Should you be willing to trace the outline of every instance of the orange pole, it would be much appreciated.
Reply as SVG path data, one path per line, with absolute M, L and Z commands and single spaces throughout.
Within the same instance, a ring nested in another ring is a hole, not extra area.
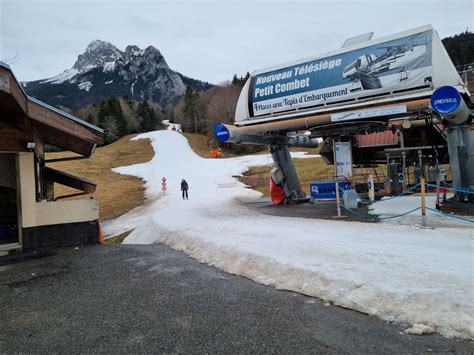
M 101 245 L 105 244 L 104 237 L 103 238 L 103 233 L 101 225 L 100 220 L 98 220 L 99 232 L 99 237 L 98 241 Z

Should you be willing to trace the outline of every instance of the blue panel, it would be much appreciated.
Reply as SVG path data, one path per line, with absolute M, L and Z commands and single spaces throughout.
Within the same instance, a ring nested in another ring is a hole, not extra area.
M 311 106 L 332 101 L 338 101 L 356 97 L 394 90 L 402 90 L 431 84 L 432 48 L 432 30 L 350 51 L 289 66 L 280 69 L 258 74 L 252 79 L 251 98 L 253 112 L 255 116 L 263 114 L 273 113 Z
M 312 198 L 319 199 L 331 199 L 329 198 L 336 199 L 336 189 L 335 182 L 317 182 L 319 183 L 310 184 L 310 193 Z M 353 189 L 350 182 L 339 182 L 339 193 L 342 198 L 343 190 Z

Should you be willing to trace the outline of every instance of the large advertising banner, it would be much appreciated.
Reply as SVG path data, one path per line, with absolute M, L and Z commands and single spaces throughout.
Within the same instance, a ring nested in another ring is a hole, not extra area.
M 427 31 L 328 57 L 318 59 L 272 71 L 256 75 L 253 79 L 252 90 L 252 102 L 253 116 L 272 114 L 295 109 L 307 108 L 313 106 L 386 92 L 413 88 L 431 84 L 432 68 L 431 46 L 432 36 L 432 30 Z

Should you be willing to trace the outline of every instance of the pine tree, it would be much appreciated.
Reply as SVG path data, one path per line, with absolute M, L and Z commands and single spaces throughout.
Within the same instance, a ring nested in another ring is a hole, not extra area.
M 100 104 L 98 115 L 98 120 L 99 126 L 105 130 L 106 139 L 106 143 L 109 143 L 114 140 L 128 133 L 127 128 L 127 123 L 123 114 L 120 104 L 119 100 L 115 97 L 110 97 L 102 100 Z M 113 134 L 108 134 L 106 130 L 111 130 L 111 127 L 113 127 Z
M 232 77 L 231 85 L 240 85 L 240 81 L 238 77 L 237 78 L 237 74 L 234 74 L 233 79 Z
M 250 76 L 250 72 L 249 74 L 248 70 L 245 76 L 242 76 L 238 77 L 235 73 L 232 79 L 231 84 L 233 86 L 240 86 L 242 87 L 249 78 Z
M 156 129 L 157 124 L 156 117 L 154 109 L 150 107 L 147 101 L 142 101 L 138 106 L 137 110 L 137 114 L 139 118 L 140 116 L 142 129 L 146 132 L 151 131 Z
M 90 113 L 89 113 L 86 118 L 86 121 L 90 123 L 94 123 L 94 118 L 92 114 Z
M 194 125 L 194 133 L 198 133 L 198 111 L 199 97 L 199 93 L 190 86 L 187 86 L 185 92 L 183 112 L 186 120 L 187 120 Z
M 251 75 L 249 71 L 247 71 L 245 76 L 243 80 L 243 84 L 245 84 L 248 79 L 249 79 Z
M 474 33 L 467 30 L 460 34 L 449 37 L 444 38 L 442 41 L 451 59 L 455 65 L 462 65 L 472 63 L 474 62 Z

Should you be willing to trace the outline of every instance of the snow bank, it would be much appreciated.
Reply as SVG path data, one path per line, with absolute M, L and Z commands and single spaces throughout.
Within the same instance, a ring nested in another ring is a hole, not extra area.
M 431 334 L 434 332 L 433 328 L 430 327 L 422 324 L 415 324 L 410 328 L 405 330 L 406 333 L 409 334 L 421 335 L 426 334 Z
M 257 199 L 261 194 L 246 188 L 232 176 L 242 174 L 249 166 L 272 164 L 270 155 L 257 155 L 228 159 L 202 159 L 193 153 L 184 137 L 176 132 L 161 131 L 139 135 L 135 139 L 150 138 L 155 152 L 154 158 L 148 163 L 114 169 L 118 172 L 140 176 L 146 180 L 146 189 L 150 202 L 112 221 L 104 223 L 105 234 L 114 234 L 135 227 L 124 243 L 163 243 L 182 251 L 201 261 L 220 268 L 228 272 L 244 276 L 261 283 L 314 296 L 391 321 L 413 324 L 423 324 L 447 336 L 474 337 L 473 270 L 473 228 L 463 222 L 445 221 L 434 229 L 423 229 L 418 226 L 419 220 L 409 225 L 403 225 L 396 219 L 377 224 L 278 217 L 259 214 L 244 207 L 237 201 Z M 180 196 L 179 185 L 182 177 L 190 184 L 190 201 L 183 201 Z M 165 196 L 161 191 L 161 176 L 167 177 L 168 189 Z M 227 182 L 233 182 L 230 188 L 218 188 Z M 381 203 L 379 208 L 387 208 L 389 202 Z M 399 207 L 408 210 L 403 202 Z

